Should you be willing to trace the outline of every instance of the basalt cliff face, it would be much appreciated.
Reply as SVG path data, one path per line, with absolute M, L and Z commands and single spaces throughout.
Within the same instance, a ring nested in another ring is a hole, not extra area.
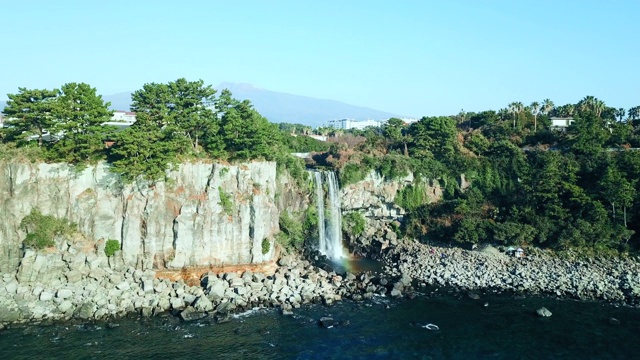
M 120 261 L 125 265 L 141 269 L 177 269 L 196 266 L 200 267 L 264 263 L 274 259 L 273 235 L 278 231 L 279 210 L 276 205 L 276 164 L 272 162 L 257 162 L 238 165 L 226 165 L 207 163 L 187 163 L 170 172 L 168 181 L 149 186 L 123 184 L 118 176 L 110 172 L 107 164 L 101 164 L 77 171 L 65 164 L 37 164 L 14 162 L 0 164 L 0 272 L 11 273 L 17 270 L 25 254 L 22 244 L 25 234 L 20 229 L 20 222 L 33 208 L 38 209 L 44 214 L 67 219 L 77 224 L 80 232 L 88 239 L 93 240 L 98 254 L 107 239 L 115 239 L 121 243 Z M 262 244 L 264 239 L 270 242 L 269 251 L 264 255 Z M 62 243 L 60 251 L 67 251 Z M 35 255 L 27 251 L 28 258 Z
M 397 245 L 397 237 L 396 230 L 404 218 L 406 211 L 396 204 L 396 196 L 406 187 L 416 183 L 416 178 L 411 174 L 403 178 L 392 180 L 386 179 L 376 172 L 372 170 L 363 181 L 348 185 L 341 189 L 342 213 L 347 214 L 353 212 L 361 213 L 366 222 L 364 232 L 356 237 L 347 237 L 348 246 L 355 254 L 376 257 L 384 250 L 391 246 Z M 436 202 L 442 198 L 443 190 L 438 182 L 422 179 L 424 198 L 431 202 Z

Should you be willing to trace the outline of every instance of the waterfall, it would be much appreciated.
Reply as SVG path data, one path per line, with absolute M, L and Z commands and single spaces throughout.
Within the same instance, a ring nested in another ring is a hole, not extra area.
M 315 171 L 316 193 L 316 200 L 318 215 L 319 241 L 319 251 L 330 259 L 337 260 L 344 257 L 342 242 L 342 224 L 341 207 L 339 195 L 338 183 L 335 172 L 324 172 Z M 327 198 L 326 217 L 325 214 L 325 196 L 323 186 L 323 173 L 326 180 L 328 189 Z
M 324 193 L 322 181 L 322 173 L 318 171 L 315 171 L 316 197 L 316 204 L 318 216 L 318 228 L 319 230 L 318 234 L 319 238 L 319 251 L 327 256 L 326 250 L 327 248 L 326 243 L 325 230 L 326 232 L 325 223 L 324 198 Z

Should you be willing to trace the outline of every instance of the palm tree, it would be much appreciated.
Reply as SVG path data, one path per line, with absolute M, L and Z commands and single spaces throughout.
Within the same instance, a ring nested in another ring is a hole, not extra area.
M 581 111 L 585 111 L 590 110 L 595 112 L 595 104 L 596 98 L 593 96 L 585 96 L 578 104 L 579 107 Z
M 640 106 L 636 106 L 629 109 L 628 114 L 628 119 L 632 121 L 636 120 L 636 119 L 640 118 Z
M 514 118 L 513 119 L 513 127 L 515 130 L 516 124 L 516 119 L 518 115 L 524 111 L 524 106 L 522 102 L 513 102 L 509 104 L 509 112 L 513 114 Z
M 619 120 L 617 121 L 622 122 L 623 117 L 625 116 L 626 112 L 624 108 L 617 108 L 619 109 L 615 110 L 615 115 Z
M 546 98 L 548 99 L 544 99 L 542 103 L 542 111 L 545 115 L 549 116 L 549 115 L 555 107 L 554 103 L 550 99 Z
M 602 113 L 606 108 L 606 106 L 604 102 L 596 98 L 594 98 L 593 105 L 593 109 L 597 117 L 600 117 Z
M 535 101 L 531 103 L 530 108 L 532 113 L 534 117 L 534 132 L 537 131 L 537 117 L 540 112 L 541 108 L 540 103 L 539 103 Z

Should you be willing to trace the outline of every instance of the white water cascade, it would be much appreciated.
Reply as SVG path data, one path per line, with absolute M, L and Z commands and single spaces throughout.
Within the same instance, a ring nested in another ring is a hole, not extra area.
M 344 257 L 342 242 L 342 224 L 341 207 L 339 195 L 338 183 L 335 172 L 323 172 L 315 171 L 316 195 L 316 203 L 318 215 L 319 239 L 319 251 L 333 261 Z M 325 197 L 323 185 L 323 174 L 326 179 L 328 190 L 327 198 L 326 217 L 325 214 Z

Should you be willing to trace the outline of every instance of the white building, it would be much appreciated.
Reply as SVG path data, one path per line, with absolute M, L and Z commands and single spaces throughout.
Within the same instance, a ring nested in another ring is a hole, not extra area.
M 550 120 L 551 120 L 551 124 L 550 128 L 554 130 L 560 130 L 564 131 L 568 127 L 573 124 L 574 120 L 572 117 L 551 117 Z
M 338 120 L 331 120 L 328 122 L 328 126 L 337 129 L 349 130 L 350 129 L 357 129 L 361 130 L 370 127 L 379 127 L 383 125 L 386 121 L 370 120 L 357 121 L 352 119 L 342 119 Z
M 136 116 L 135 112 L 129 112 L 118 110 L 115 110 L 111 119 L 112 122 L 122 122 L 130 124 L 133 124 L 136 120 Z

